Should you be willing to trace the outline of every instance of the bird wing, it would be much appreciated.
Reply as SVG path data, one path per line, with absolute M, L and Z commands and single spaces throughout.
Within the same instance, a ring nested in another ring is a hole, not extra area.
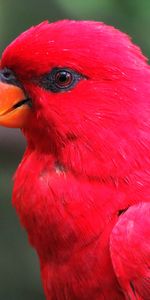
M 146 203 L 142 203 L 135 205 L 131 207 L 124 213 L 120 217 L 118 221 L 114 227 L 110 239 L 110 249 L 112 262 L 115 273 L 124 292 L 126 299 L 131 300 L 150 300 L 150 202 Z

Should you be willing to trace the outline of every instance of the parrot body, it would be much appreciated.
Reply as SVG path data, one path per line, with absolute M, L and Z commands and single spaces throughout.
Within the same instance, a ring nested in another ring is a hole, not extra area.
M 37 251 L 39 257 L 43 284 L 47 300 L 150 300 L 150 159 L 150 69 L 144 57 L 138 47 L 134 46 L 126 35 L 111 27 L 101 23 L 85 21 L 62 21 L 51 24 L 45 22 L 25 32 L 6 48 L 2 56 L 1 66 L 2 82 L 17 86 L 17 92 L 21 87 L 25 92 L 26 98 L 14 104 L 11 113 L 15 113 L 15 128 L 17 122 L 21 122 L 17 114 L 22 113 L 22 107 L 30 109 L 30 117 L 21 127 L 27 141 L 27 147 L 22 161 L 16 173 L 13 194 L 13 203 L 19 215 L 22 224 L 27 230 L 30 242 Z M 0 125 L 7 114 L 3 113 L 0 117 Z M 4 121 L 10 122 L 11 116 Z

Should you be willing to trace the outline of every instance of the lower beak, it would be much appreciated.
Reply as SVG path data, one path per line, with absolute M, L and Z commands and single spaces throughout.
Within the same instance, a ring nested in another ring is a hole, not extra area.
M 22 128 L 24 127 L 28 120 L 31 113 L 31 108 L 30 101 L 26 96 L 22 89 L 20 87 L 13 85 L 1 82 L 0 83 L 0 125 L 7 127 Z

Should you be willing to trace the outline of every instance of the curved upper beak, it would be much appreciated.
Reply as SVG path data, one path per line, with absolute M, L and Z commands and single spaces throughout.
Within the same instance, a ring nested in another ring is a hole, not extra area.
M 0 125 L 8 127 L 21 128 L 23 128 L 27 122 L 28 118 L 31 113 L 31 108 L 30 101 L 25 94 L 23 90 L 19 87 L 18 86 L 6 83 L 0 81 Z

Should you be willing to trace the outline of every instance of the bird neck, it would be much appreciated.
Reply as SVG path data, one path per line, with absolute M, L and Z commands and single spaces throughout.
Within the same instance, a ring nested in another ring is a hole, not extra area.
M 51 154 L 39 153 L 28 148 L 22 161 L 16 173 L 13 195 L 13 203 L 20 217 L 22 223 L 29 235 L 30 242 L 37 250 L 40 257 L 50 260 L 59 259 L 65 260 L 69 258 L 74 248 L 78 249 L 87 244 L 99 234 L 108 218 L 109 213 L 106 209 L 105 202 L 114 201 L 115 202 L 118 195 L 118 191 L 114 191 L 112 186 L 103 184 L 98 181 L 93 181 L 83 176 L 75 174 L 69 169 L 55 159 Z M 103 218 L 98 217 L 102 214 Z M 116 204 L 113 208 L 116 209 Z

